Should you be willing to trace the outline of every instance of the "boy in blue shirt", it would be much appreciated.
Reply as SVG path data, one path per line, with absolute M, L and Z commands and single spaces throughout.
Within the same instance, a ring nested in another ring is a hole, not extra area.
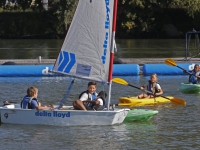
M 24 109 L 30 109 L 45 110 L 52 110 L 55 108 L 46 106 L 41 106 L 41 104 L 37 99 L 38 93 L 38 89 L 35 87 L 29 87 L 27 90 L 27 94 L 23 99 L 21 103 L 21 108 Z

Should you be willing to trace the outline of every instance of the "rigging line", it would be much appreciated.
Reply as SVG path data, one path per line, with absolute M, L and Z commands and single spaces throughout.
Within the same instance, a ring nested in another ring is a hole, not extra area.
M 66 92 L 66 93 L 60 103 L 58 107 L 58 109 L 60 109 L 65 101 L 66 101 L 66 97 L 67 98 L 72 87 L 74 83 L 75 77 L 71 82 Z

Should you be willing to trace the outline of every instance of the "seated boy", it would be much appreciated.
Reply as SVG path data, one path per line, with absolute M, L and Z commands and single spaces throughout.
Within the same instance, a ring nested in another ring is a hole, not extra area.
M 53 107 L 41 106 L 41 105 L 40 101 L 39 103 L 37 99 L 38 93 L 38 89 L 35 87 L 29 87 L 27 90 L 27 94 L 23 99 L 21 103 L 21 108 L 24 109 L 30 109 L 45 110 L 51 110 L 55 109 Z
M 87 100 L 91 101 L 92 100 L 96 99 L 97 95 L 96 90 L 96 82 L 89 82 L 88 85 L 87 90 L 83 92 L 79 95 L 79 99 L 74 101 L 73 104 L 74 109 L 77 110 L 87 110 L 86 108 L 90 109 L 89 108 L 90 104 L 88 104 Z

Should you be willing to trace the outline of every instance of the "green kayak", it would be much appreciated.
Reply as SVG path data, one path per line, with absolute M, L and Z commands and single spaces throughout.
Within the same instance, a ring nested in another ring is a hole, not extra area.
M 186 93 L 200 93 L 200 84 L 195 84 L 185 83 L 181 83 L 179 89 L 181 92 Z
M 133 121 L 147 121 L 151 119 L 152 117 L 158 113 L 158 111 L 156 110 L 140 109 L 131 109 L 128 113 L 128 114 L 125 119 L 124 122 Z

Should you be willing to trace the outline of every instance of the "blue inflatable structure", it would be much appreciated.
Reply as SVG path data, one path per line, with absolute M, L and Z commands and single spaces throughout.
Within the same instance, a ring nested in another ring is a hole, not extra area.
M 169 66 L 165 64 L 145 64 L 143 67 L 143 75 L 150 75 L 154 73 L 158 74 L 159 75 L 183 75 L 186 73 L 183 73 L 183 70 L 175 66 Z M 188 72 L 188 70 L 192 70 L 193 69 L 195 64 L 190 64 L 186 63 L 188 64 L 178 64 L 176 65 L 187 70 Z
M 56 74 L 49 72 L 53 67 L 53 65 L 1 65 L 0 68 L 0 77 L 26 77 L 31 76 L 29 77 L 38 76 L 62 76 L 64 75 Z M 113 76 L 125 76 L 138 75 L 140 71 L 139 66 L 138 64 L 114 64 L 113 72 Z
M 113 76 L 128 76 L 135 75 L 139 75 L 140 71 L 140 68 L 138 64 L 114 64 L 113 71 Z
M 49 72 L 53 67 L 53 65 L 4 65 L 0 66 L 0 77 L 20 77 L 37 76 L 50 76 L 54 75 L 55 77 L 55 74 Z
M 60 74 L 56 74 L 49 72 L 53 67 L 53 65 L 1 65 L 0 68 L 0 77 L 20 77 L 39 76 L 64 76 Z M 142 70 L 143 75 L 150 75 L 154 73 L 155 73 L 159 75 L 184 75 L 183 70 L 175 66 L 169 66 L 165 64 L 144 64 Z M 114 64 L 113 69 L 113 76 L 135 76 L 140 74 L 140 66 L 137 64 Z M 189 63 L 185 64 L 176 64 L 182 68 L 184 68 L 188 71 L 193 69 L 195 64 Z

